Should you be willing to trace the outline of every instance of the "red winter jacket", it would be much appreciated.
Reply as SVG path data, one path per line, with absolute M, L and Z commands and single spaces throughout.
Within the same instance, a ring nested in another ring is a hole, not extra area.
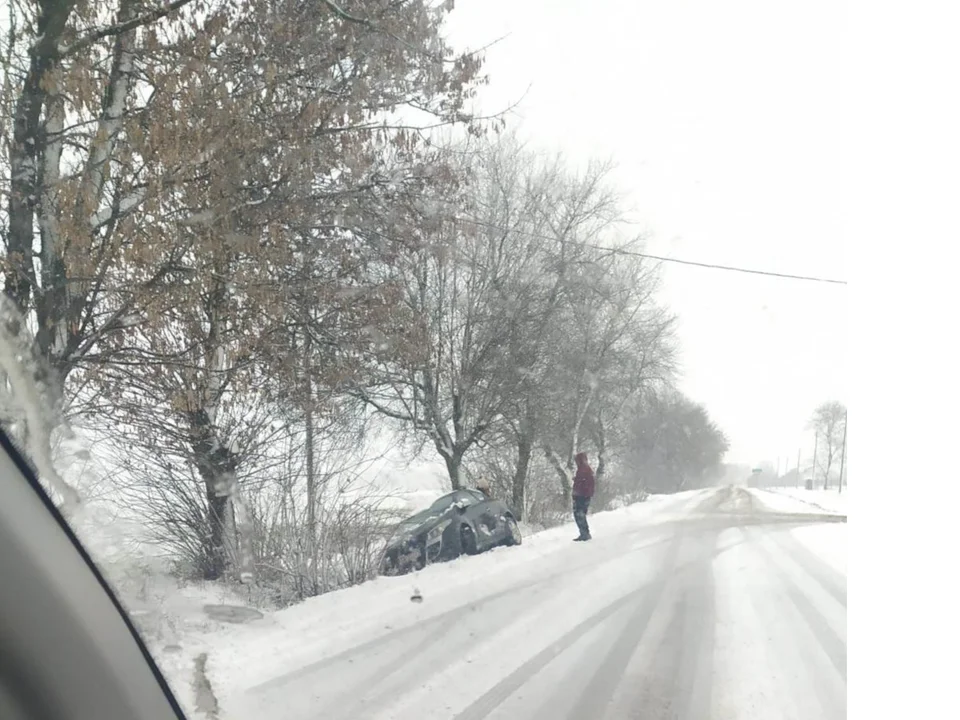
M 595 477 L 593 471 L 587 462 L 587 454 L 580 452 L 575 457 L 577 465 L 577 469 L 573 484 L 573 495 L 576 496 L 590 498 L 594 495 L 595 489 Z

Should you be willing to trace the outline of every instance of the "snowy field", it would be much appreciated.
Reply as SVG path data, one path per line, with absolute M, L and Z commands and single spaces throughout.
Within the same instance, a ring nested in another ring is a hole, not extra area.
M 649 717 L 668 717 L 667 711 L 693 717 L 769 718 L 845 717 L 846 607 L 846 523 L 821 523 L 810 505 L 784 494 L 711 489 L 668 496 L 591 517 L 594 541 L 574 544 L 572 524 L 525 537 L 523 545 L 432 566 L 409 576 L 381 579 L 316 598 L 239 626 L 213 622 L 202 613 L 202 604 L 243 602 L 237 595 L 218 598 L 212 587 L 176 590 L 165 606 L 181 629 L 178 648 L 159 657 L 188 713 L 197 717 L 190 686 L 193 656 L 208 653 L 208 670 L 220 707 L 219 720 L 335 718 L 460 718 L 568 717 L 619 718 L 640 707 Z
M 758 489 L 751 488 L 751 492 L 766 505 L 772 508 L 798 508 L 797 501 L 810 507 L 810 512 L 820 513 L 822 512 L 846 515 L 849 492 L 845 487 L 843 493 L 838 493 L 836 488 L 828 490 L 808 490 L 801 488 L 784 488 Z

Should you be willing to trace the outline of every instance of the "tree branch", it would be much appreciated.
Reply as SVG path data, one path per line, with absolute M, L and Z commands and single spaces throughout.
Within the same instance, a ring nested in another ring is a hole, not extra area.
M 193 1 L 191 0 L 175 0 L 167 5 L 127 21 L 94 31 L 62 50 L 61 57 L 66 57 L 84 49 L 104 38 L 121 34 L 161 19 Z
M 344 10 L 331 0 L 323 0 L 323 3 L 339 17 L 342 19 L 369 27 L 372 27 L 370 21 L 353 15 Z

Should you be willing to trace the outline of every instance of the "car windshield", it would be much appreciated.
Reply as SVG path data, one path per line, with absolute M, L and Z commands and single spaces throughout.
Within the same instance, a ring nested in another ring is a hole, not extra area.
M 846 713 L 847 273 L 842 201 L 851 188 L 834 168 L 845 147 L 834 131 L 850 86 L 836 67 L 846 48 L 832 3 L 373 0 L 10 0 L 0 14 L 0 259 L 0 425 L 31 461 L 49 494 L 110 581 L 184 707 L 194 713 L 199 687 L 215 696 L 216 720 L 338 718 L 844 718 Z
M 440 516 L 453 506 L 454 500 L 452 496 L 445 496 L 445 498 L 437 501 L 429 508 L 413 515 L 403 521 L 400 526 L 400 531 L 411 531 Z
M 433 513 L 438 513 L 443 512 L 449 509 L 458 502 L 464 502 L 463 494 L 457 493 L 451 493 L 440 498 L 431 505 L 428 512 Z
M 471 497 L 465 493 L 461 492 L 459 493 L 451 493 L 443 496 L 437 500 L 427 509 L 413 515 L 402 522 L 399 528 L 400 532 L 410 532 L 440 516 L 449 510 L 457 503 L 468 504 L 476 503 L 476 498 Z

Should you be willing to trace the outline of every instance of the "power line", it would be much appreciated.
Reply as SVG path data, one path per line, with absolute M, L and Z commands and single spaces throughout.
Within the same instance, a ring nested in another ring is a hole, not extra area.
M 841 280 L 783 273 L 715 264 L 680 259 L 630 251 L 622 250 L 622 253 L 655 260 L 699 267 L 766 276 L 825 283 L 847 285 L 847 281 Z
M 627 255 L 659 261 L 704 268 L 788 279 L 842 285 L 847 285 L 847 281 L 842 280 L 769 271 L 710 263 L 682 259 L 666 256 L 662 256 L 619 248 L 612 248 L 583 242 L 584 246 L 616 254 Z M 460 221 L 500 231 L 513 233 L 536 239 L 564 242 L 558 238 L 501 226 L 469 218 L 458 218 Z

